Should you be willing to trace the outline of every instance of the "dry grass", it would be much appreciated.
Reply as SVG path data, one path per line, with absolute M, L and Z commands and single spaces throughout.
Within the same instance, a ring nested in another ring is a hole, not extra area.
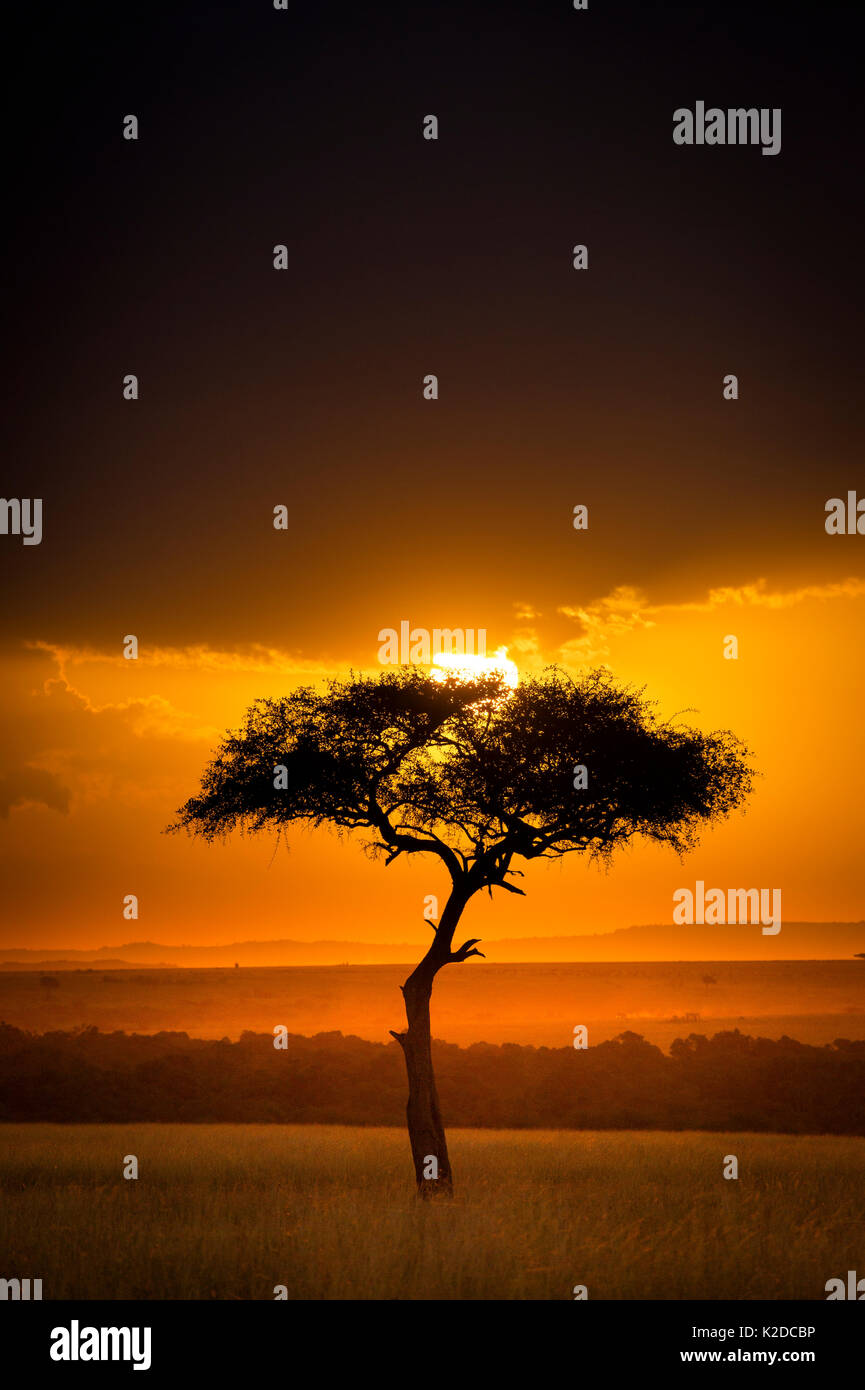
M 43 1278 L 43 1298 L 273 1299 L 275 1285 L 285 1284 L 290 1299 L 570 1299 L 574 1284 L 586 1284 L 591 1299 L 822 1298 L 826 1280 L 865 1265 L 862 1241 L 865 1139 L 738 1134 L 455 1130 L 448 1136 L 458 1189 L 453 1203 L 419 1204 L 413 1194 L 407 1138 L 399 1129 L 299 1126 L 6 1124 L 0 1128 L 0 1275 Z M 126 1154 L 138 1155 L 141 1177 L 124 1181 L 121 1162 Z M 739 1156 L 739 1181 L 721 1178 L 725 1154 Z

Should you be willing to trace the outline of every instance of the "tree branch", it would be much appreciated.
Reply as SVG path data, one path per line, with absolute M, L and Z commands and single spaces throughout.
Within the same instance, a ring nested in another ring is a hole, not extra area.
M 511 893 L 521 896 L 526 896 L 525 891 L 514 885 L 510 885 L 503 879 L 500 881 L 496 881 L 490 886 L 497 886 L 502 888 Z
M 391 851 L 388 863 L 402 853 L 434 852 L 444 862 L 455 886 L 464 874 L 457 853 L 431 832 L 427 832 L 432 838 L 427 839 L 397 831 L 382 808 L 378 804 L 371 792 L 369 798 L 369 813 L 371 822 L 379 832 Z
M 446 963 L 461 963 L 471 956 L 477 956 L 485 958 L 484 954 L 474 948 L 481 938 L 475 938 L 467 941 L 455 952 L 449 953 Z

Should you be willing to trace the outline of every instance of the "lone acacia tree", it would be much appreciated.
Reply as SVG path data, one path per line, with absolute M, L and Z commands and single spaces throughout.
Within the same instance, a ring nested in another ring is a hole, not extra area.
M 184 829 L 211 841 L 233 831 L 281 830 L 290 823 L 327 824 L 341 832 L 370 832 L 364 847 L 389 865 L 403 855 L 432 855 L 441 861 L 450 879 L 450 892 L 426 954 L 402 986 L 408 1028 L 392 1034 L 403 1050 L 408 1076 L 407 1122 L 419 1195 L 451 1194 L 452 1175 L 433 1071 L 429 1006 L 434 977 L 443 966 L 481 955 L 476 937 L 454 949 L 454 935 L 465 907 L 476 893 L 496 888 L 521 895 L 512 861 L 556 858 L 573 851 L 603 858 L 639 834 L 682 852 L 695 846 L 700 825 L 726 815 L 743 801 L 752 784 L 748 750 L 728 731 L 706 734 L 659 721 L 641 692 L 618 686 L 608 672 L 597 671 L 575 680 L 555 669 L 510 690 L 498 673 L 467 681 L 452 673 L 442 680 L 412 666 L 389 669 L 377 677 L 330 681 L 325 694 L 304 687 L 284 698 L 259 700 L 248 710 L 244 728 L 228 735 L 204 774 L 200 793 L 182 807 L 170 831 Z

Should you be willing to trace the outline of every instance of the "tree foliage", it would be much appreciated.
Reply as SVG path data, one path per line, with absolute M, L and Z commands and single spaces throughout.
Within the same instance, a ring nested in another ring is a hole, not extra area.
M 555 858 L 572 851 L 605 857 L 638 834 L 668 845 L 680 853 L 694 847 L 702 824 L 726 815 L 744 801 L 753 780 L 747 748 L 728 730 L 707 734 L 660 719 L 641 691 L 619 685 L 605 669 L 574 679 L 554 668 L 509 690 L 495 674 L 468 683 L 451 675 L 441 680 L 411 666 L 385 670 L 380 676 L 330 680 L 324 694 L 306 686 L 283 698 L 256 700 L 239 731 L 228 734 L 204 774 L 200 792 L 181 808 L 171 830 L 185 829 L 211 840 L 233 831 L 283 830 L 297 821 L 363 834 L 366 848 L 389 864 L 403 854 L 434 853 L 444 862 L 455 884 L 465 880 L 471 892 L 496 886 L 514 892 L 512 859 Z M 575 767 L 587 768 L 587 786 L 575 790 Z

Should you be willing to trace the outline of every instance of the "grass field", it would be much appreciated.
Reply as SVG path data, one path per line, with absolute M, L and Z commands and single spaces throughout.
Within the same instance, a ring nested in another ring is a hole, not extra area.
M 586 1284 L 590 1299 L 825 1299 L 825 1280 L 865 1266 L 865 1139 L 741 1134 L 453 1130 L 448 1136 L 458 1191 L 453 1203 L 421 1204 L 414 1198 L 407 1138 L 402 1130 L 339 1127 L 200 1125 L 76 1126 L 9 1124 L 0 1127 L 0 1274 L 43 1279 L 43 1299 L 92 1298 L 273 1299 L 275 1285 L 286 1285 L 290 1299 L 571 1299 L 574 1284 Z M 723 1180 L 721 1168 L 725 1154 L 738 1155 L 739 1179 Z M 139 1179 L 122 1179 L 123 1158 L 132 1153 L 139 1159 Z

